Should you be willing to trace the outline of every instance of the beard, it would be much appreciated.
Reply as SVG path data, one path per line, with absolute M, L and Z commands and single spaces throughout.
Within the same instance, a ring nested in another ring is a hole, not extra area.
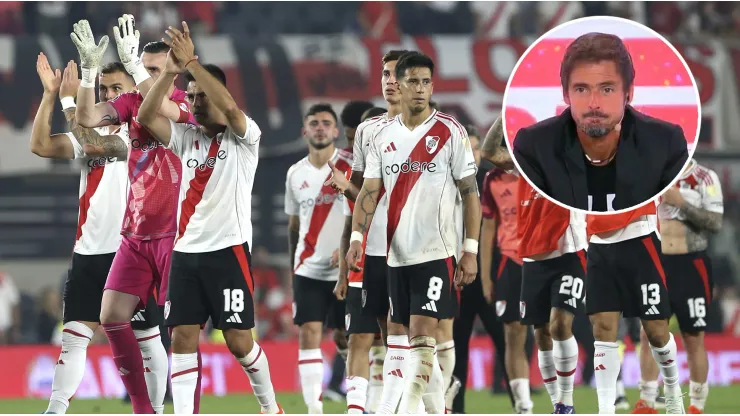
M 326 148 L 330 146 L 333 142 L 333 140 L 322 141 L 318 141 L 314 139 L 310 139 L 309 142 L 310 146 L 314 148 L 314 149 L 321 150 Z
M 578 124 L 578 129 L 590 137 L 595 139 L 599 139 L 603 138 L 613 130 L 618 123 L 615 123 L 612 125 L 607 124 L 606 119 L 608 119 L 608 115 L 598 112 L 590 112 L 583 115 L 584 119 L 595 117 L 604 118 L 606 122 L 592 123 L 585 123 L 585 122 Z

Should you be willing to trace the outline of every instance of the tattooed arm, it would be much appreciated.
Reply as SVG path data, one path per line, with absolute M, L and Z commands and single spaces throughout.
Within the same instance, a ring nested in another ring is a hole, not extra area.
M 115 157 L 121 160 L 126 160 L 128 155 L 128 149 L 126 144 L 120 136 L 116 135 L 101 135 L 93 128 L 87 128 L 80 126 L 76 119 L 76 113 L 74 108 L 68 108 L 64 113 L 70 130 L 83 148 L 90 156 L 96 156 Z
M 289 216 L 288 229 L 288 233 L 289 253 L 291 269 L 292 271 L 295 270 L 295 263 L 294 265 L 295 254 L 299 238 L 300 224 L 300 220 L 298 216 L 293 215 Z
M 701 231 L 708 231 L 714 233 L 719 232 L 722 226 L 723 215 L 722 213 L 712 212 L 692 205 L 684 200 L 679 206 L 680 211 L 682 212 L 692 227 L 690 228 L 697 228 Z
M 118 113 L 111 103 L 107 102 L 95 103 L 95 88 L 89 88 L 79 87 L 77 94 L 77 106 L 75 112 L 75 117 L 81 127 L 89 128 L 120 124 Z
M 470 175 L 455 182 L 457 186 L 463 201 L 464 224 L 465 230 L 465 238 L 470 239 L 479 240 L 481 223 L 481 209 L 477 186 L 476 175 Z
M 381 178 L 366 178 L 356 200 L 353 215 L 352 231 L 358 231 L 365 235 L 368 230 L 377 207 L 379 194 L 383 184 Z
M 41 157 L 47 158 L 68 159 L 74 159 L 74 148 L 68 137 L 64 134 L 51 134 L 51 130 L 54 104 L 57 94 L 44 92 L 42 99 L 33 122 L 33 124 L 30 141 L 30 148 L 33 153 Z
M 481 156 L 491 162 L 496 166 L 504 170 L 511 170 L 515 168 L 512 158 L 504 142 L 505 138 L 503 129 L 503 125 L 501 117 L 498 117 L 489 130 L 485 138 L 481 148 Z

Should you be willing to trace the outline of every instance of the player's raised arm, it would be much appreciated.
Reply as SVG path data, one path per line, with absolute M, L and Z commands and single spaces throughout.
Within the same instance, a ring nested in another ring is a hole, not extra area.
M 81 20 L 73 26 L 74 30 L 71 36 L 80 56 L 82 79 L 77 95 L 78 99 L 75 117 L 82 127 L 100 127 L 118 123 L 118 112 L 108 103 L 95 103 L 95 82 L 102 57 L 108 45 L 108 36 L 101 37 L 100 41 L 96 46 L 93 34 L 87 20 Z
M 39 156 L 47 158 L 57 158 L 74 159 L 74 150 L 71 143 L 64 134 L 51 135 L 51 130 L 54 102 L 57 96 L 60 87 L 62 76 L 59 70 L 54 71 L 50 66 L 47 59 L 43 53 L 40 53 L 37 60 L 37 72 L 44 89 L 43 95 L 35 117 L 33 123 L 30 141 L 30 148 L 33 153 Z
M 515 168 L 513 161 L 504 141 L 506 140 L 504 135 L 502 118 L 499 116 L 490 128 L 485 138 L 481 148 L 481 156 L 491 162 L 500 169 L 507 170 L 511 170 Z
M 140 107 L 137 119 L 139 123 L 147 128 L 154 136 L 159 141 L 166 146 L 169 146 L 172 133 L 171 123 L 169 119 L 158 112 L 160 106 L 177 74 L 184 71 L 184 67 L 176 58 L 171 50 L 167 56 L 167 61 L 164 73 L 160 75 L 147 96 L 144 99 Z
M 247 119 L 241 109 L 237 106 L 236 102 L 224 85 L 201 65 L 194 53 L 195 47 L 190 36 L 190 30 L 186 22 L 182 22 L 182 32 L 172 26 L 166 31 L 171 40 L 163 39 L 178 59 L 190 73 L 211 102 L 225 115 L 228 128 L 239 136 L 244 137 L 247 133 Z

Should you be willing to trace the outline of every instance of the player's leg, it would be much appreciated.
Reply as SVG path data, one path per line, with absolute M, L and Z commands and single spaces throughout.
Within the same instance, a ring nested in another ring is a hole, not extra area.
M 130 320 L 137 308 L 143 308 L 154 288 L 153 270 L 143 250 L 146 250 L 148 241 L 140 241 L 124 237 L 112 263 L 102 298 L 100 320 L 109 341 L 116 367 L 120 369 L 121 378 L 131 400 L 134 413 L 154 413 L 147 390 L 142 357 Z
M 210 253 L 199 254 L 202 263 L 207 264 L 207 271 L 199 276 L 201 280 L 201 287 L 207 287 L 208 309 L 214 328 L 222 330 L 229 350 L 239 363 L 248 377 L 255 396 L 262 409 L 262 413 L 274 414 L 283 412 L 276 400 L 266 353 L 253 339 L 252 331 L 255 319 L 253 295 L 254 289 L 254 281 L 251 268 L 251 256 L 248 242 L 241 245 L 230 247 Z
M 385 256 L 365 256 L 363 275 L 362 295 L 357 304 L 360 308 L 363 316 L 369 316 L 377 323 L 376 327 L 379 327 L 380 335 L 376 336 L 370 349 L 370 359 L 367 398 L 365 404 L 365 410 L 371 413 L 375 413 L 379 407 L 381 400 L 383 388 L 383 371 L 387 351 L 385 344 L 387 337 L 387 319 L 389 308 L 389 302 L 387 282 L 387 268 Z
M 379 334 L 375 334 L 375 338 L 370 350 L 370 357 L 369 374 L 366 406 L 366 410 L 371 413 L 376 413 L 380 404 L 383 386 L 383 370 L 385 358 L 387 352 L 384 341 L 387 328 L 387 323 Z
M 323 413 L 323 404 L 321 400 L 323 384 L 324 368 L 322 352 L 320 348 L 324 321 L 328 313 L 330 302 L 326 294 L 326 282 L 316 280 L 294 274 L 293 282 L 294 322 L 299 328 L 299 349 L 298 366 L 300 380 L 304 401 L 308 409 L 308 413 Z
M 477 311 L 481 307 L 480 303 L 486 304 L 484 297 L 483 299 L 480 281 L 477 279 L 471 285 L 461 292 L 461 297 L 459 307 L 459 314 L 454 323 L 453 328 L 453 337 L 455 344 L 456 363 L 453 372 L 453 382 L 459 383 L 458 392 L 454 398 L 451 407 L 447 400 L 445 404 L 447 413 L 464 413 L 465 403 L 464 395 L 465 396 L 469 362 L 469 346 Z
M 505 368 L 510 380 L 510 384 L 515 401 L 515 411 L 522 413 L 530 413 L 533 406 L 530 393 L 529 372 L 529 363 L 525 348 L 528 332 L 528 325 L 520 323 L 520 319 L 529 315 L 528 308 L 537 306 L 521 302 L 522 276 L 522 267 L 509 258 L 502 256 L 496 284 L 496 307 L 498 318 L 504 325 L 504 335 L 507 348 L 504 356 Z
M 454 319 L 458 314 L 458 304 L 457 300 L 458 292 L 453 289 L 451 296 L 456 300 L 451 304 L 454 311 L 454 316 L 448 319 L 441 319 L 436 330 L 435 339 L 437 343 L 437 356 L 442 374 L 445 391 L 445 409 L 451 408 L 454 397 L 459 389 L 452 381 L 452 376 L 455 368 L 456 362 L 455 343 L 453 333 L 453 325 Z
M 198 278 L 199 269 L 197 254 L 190 253 L 172 252 L 172 265 L 169 277 L 169 282 L 164 311 L 165 325 L 171 329 L 172 364 L 171 369 L 171 383 L 174 408 L 174 413 L 196 414 L 199 400 L 198 380 L 201 366 L 197 352 L 201 327 L 208 319 L 207 300 Z
M 639 266 L 639 270 L 634 270 L 639 280 L 632 286 L 630 294 L 635 305 L 629 315 L 625 310 L 625 317 L 640 316 L 649 343 L 651 347 L 653 357 L 658 364 L 663 378 L 667 413 L 676 414 L 684 412 L 677 362 L 677 347 L 673 336 L 668 328 L 668 321 L 671 316 L 670 307 L 670 301 L 666 287 L 666 278 L 660 257 L 660 242 L 655 233 L 637 240 L 630 240 L 634 248 L 630 250 L 634 263 Z M 636 298 L 640 302 L 634 302 Z
M 144 374 L 151 404 L 157 414 L 162 414 L 164 409 L 164 400 L 167 389 L 169 366 L 169 358 L 160 336 L 160 328 L 163 318 L 154 296 L 151 296 L 144 309 L 136 311 L 131 321 L 132 328 L 136 337 L 143 360 L 145 370 Z
M 347 392 L 347 414 L 361 414 L 366 410 L 367 396 L 370 374 L 368 363 L 368 357 L 376 335 L 379 330 L 376 318 L 371 315 L 365 315 L 362 310 L 363 296 L 364 289 L 356 287 L 349 287 L 347 292 L 346 305 L 346 328 L 349 335 L 349 352 L 347 362 L 346 380 Z M 368 296 L 365 294 L 365 302 Z
M 616 273 L 617 255 L 615 245 L 590 244 L 588 254 L 586 280 L 586 291 L 587 295 L 586 308 L 592 327 L 594 338 L 594 373 L 598 397 L 599 413 L 615 414 L 616 388 L 617 380 L 620 369 L 620 363 L 617 339 L 618 325 L 622 308 L 624 279 L 629 279 L 631 276 L 620 276 Z
M 93 335 L 99 324 L 100 308 L 102 297 L 102 291 L 114 254 L 108 254 L 93 256 L 84 256 L 74 252 L 64 287 L 63 298 L 64 303 L 63 314 L 63 325 L 61 353 L 54 370 L 51 396 L 46 413 L 64 414 L 69 406 L 69 401 L 74 395 L 82 380 L 85 371 L 87 348 Z
M 643 328 L 640 332 L 640 340 L 638 352 L 641 378 L 638 384 L 640 394 L 640 398 L 635 404 L 632 413 L 639 414 L 653 414 L 657 413 L 656 406 L 656 401 L 659 394 L 659 388 L 658 379 L 660 371 L 657 364 L 653 358 L 647 337 Z

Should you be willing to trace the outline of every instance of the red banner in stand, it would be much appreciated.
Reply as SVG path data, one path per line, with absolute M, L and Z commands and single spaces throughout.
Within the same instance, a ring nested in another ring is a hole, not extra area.
M 25 397 L 48 398 L 51 391 L 54 367 L 59 354 L 59 348 L 55 346 L 24 345 L 0 347 L 0 354 L 3 358 L 3 375 L 0 379 L 0 398 L 21 398 Z M 205 344 L 201 346 L 203 354 L 203 394 L 220 395 L 251 392 L 248 378 L 224 345 Z M 88 349 L 85 377 L 74 399 L 97 398 L 118 398 L 123 396 L 124 390 L 108 345 L 91 345 Z M 708 335 L 706 341 L 711 370 L 708 382 L 714 385 L 724 385 L 740 383 L 740 338 Z M 264 341 L 260 343 L 268 357 L 274 389 L 279 392 L 301 392 L 297 364 L 298 345 L 296 341 L 276 342 Z M 477 390 L 489 388 L 492 382 L 492 365 L 494 354 L 490 339 L 483 337 L 474 337 L 471 341 L 468 387 Z M 636 386 L 639 376 L 639 366 L 635 352 L 628 349 L 623 364 L 623 379 L 627 386 Z M 331 375 L 331 364 L 336 349 L 330 341 L 323 343 L 326 383 Z M 689 378 L 685 352 L 681 351 L 678 357 L 682 381 Z M 532 385 L 542 384 L 535 355 L 531 367 Z M 583 355 L 581 351 L 581 362 L 575 382 L 580 383 Z

